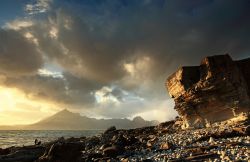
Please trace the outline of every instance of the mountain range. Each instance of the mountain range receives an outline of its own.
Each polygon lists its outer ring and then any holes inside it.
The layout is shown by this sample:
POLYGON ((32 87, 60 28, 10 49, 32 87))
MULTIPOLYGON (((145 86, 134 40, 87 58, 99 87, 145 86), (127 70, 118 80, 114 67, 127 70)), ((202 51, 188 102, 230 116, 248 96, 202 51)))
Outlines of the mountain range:
POLYGON ((53 115, 33 124, 27 125, 5 126, 0 126, 0 130, 21 130, 19 129, 26 130, 99 130, 106 129, 111 126, 115 126, 116 128, 123 129, 127 129, 136 128, 156 125, 160 122, 156 121, 147 121, 142 118, 143 117, 138 116, 131 120, 124 118, 126 119, 101 119, 91 118, 84 116, 79 115, 81 114, 71 112, 66 109, 63 110, 53 115))

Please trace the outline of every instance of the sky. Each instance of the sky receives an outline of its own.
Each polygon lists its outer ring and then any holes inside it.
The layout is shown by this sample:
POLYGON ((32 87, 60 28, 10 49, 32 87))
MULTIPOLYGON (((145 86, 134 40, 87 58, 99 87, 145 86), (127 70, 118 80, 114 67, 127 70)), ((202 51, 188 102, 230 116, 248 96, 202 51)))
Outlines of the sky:
POLYGON ((35 122, 66 108, 71 111, 80 113, 89 117, 104 118, 132 118, 139 115, 148 120, 166 121, 174 118, 177 114, 174 109, 174 103, 164 86, 166 78, 173 73, 181 66, 198 65, 204 56, 229 53, 233 59, 241 59, 250 57, 250 0, 244 0, 239 1, 231 0, 106 0, 1 0, 0 5, 0 125, 27 124, 35 122))

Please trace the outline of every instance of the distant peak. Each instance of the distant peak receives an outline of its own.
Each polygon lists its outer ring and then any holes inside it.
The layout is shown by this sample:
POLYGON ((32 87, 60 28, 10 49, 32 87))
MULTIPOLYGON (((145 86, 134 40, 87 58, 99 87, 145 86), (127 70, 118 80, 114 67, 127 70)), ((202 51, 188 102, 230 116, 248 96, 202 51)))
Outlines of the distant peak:
POLYGON ((68 112, 72 113, 66 108, 62 110, 60 111, 62 112, 68 112))
POLYGON ((145 121, 141 116, 137 116, 133 118, 133 121, 145 121))
POLYGON ((66 109, 64 109, 60 111, 56 113, 58 114, 73 114, 73 112, 72 112, 65 108, 66 109))
POLYGON ((78 117, 81 115, 79 113, 75 113, 68 110, 68 109, 64 109, 56 113, 52 116, 51 115, 52 119, 54 117, 78 117))

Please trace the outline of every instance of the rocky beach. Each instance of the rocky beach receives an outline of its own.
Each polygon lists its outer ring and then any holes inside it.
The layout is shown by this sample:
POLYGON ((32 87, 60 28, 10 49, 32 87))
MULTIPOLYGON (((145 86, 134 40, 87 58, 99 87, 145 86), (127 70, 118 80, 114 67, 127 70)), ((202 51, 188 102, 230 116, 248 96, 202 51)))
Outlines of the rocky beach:
POLYGON ((0 162, 250 162, 250 0, 102 0, 0 0, 0 162))
POLYGON ((192 129, 187 129, 183 130, 181 127, 183 121, 179 117, 175 120, 159 124, 158 126, 154 126, 127 130, 118 130, 114 127, 111 127, 103 133, 96 136, 64 139, 63 137, 51 142, 29 146, 19 147, 12 147, 4 149, 0 149, 0 162, 71 162, 98 161, 102 162, 107 161, 120 161, 124 162, 133 161, 142 161, 146 162, 155 161, 237 161, 250 161, 249 154, 250 141, 249 114, 243 114, 234 119, 227 121, 215 123, 208 128, 192 129))

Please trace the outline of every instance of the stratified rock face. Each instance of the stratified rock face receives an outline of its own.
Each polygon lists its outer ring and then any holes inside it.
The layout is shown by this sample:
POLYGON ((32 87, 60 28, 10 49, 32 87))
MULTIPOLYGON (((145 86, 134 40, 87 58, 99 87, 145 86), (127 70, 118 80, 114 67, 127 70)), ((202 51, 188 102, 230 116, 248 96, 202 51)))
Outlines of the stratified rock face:
POLYGON ((238 61, 233 61, 230 56, 226 54, 227 55, 218 55, 204 58, 202 61, 200 66, 187 67, 183 67, 169 77, 165 83, 170 95, 175 101, 175 108, 178 112, 185 122, 185 127, 202 127, 208 124, 229 119, 243 112, 249 112, 250 108, 250 58, 238 61))

